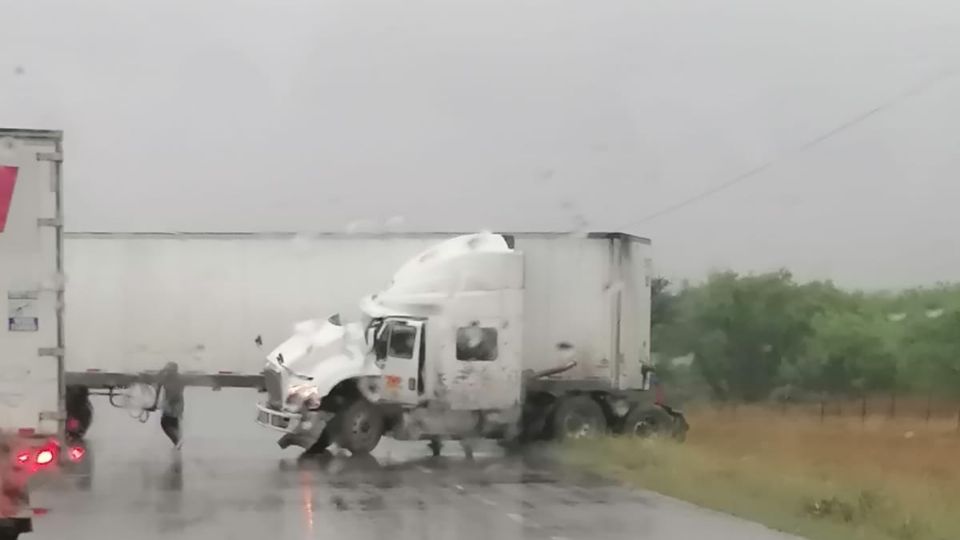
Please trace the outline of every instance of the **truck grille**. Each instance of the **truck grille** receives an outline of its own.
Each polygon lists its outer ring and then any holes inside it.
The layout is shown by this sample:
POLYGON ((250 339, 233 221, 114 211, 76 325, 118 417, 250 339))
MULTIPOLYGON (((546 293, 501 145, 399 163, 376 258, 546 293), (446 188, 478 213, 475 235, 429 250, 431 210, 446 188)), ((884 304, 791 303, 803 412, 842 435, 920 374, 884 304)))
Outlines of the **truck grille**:
POLYGON ((268 368, 263 370, 264 382, 267 393, 267 405, 278 410, 282 408, 283 399, 282 398, 282 383, 280 373, 268 368))

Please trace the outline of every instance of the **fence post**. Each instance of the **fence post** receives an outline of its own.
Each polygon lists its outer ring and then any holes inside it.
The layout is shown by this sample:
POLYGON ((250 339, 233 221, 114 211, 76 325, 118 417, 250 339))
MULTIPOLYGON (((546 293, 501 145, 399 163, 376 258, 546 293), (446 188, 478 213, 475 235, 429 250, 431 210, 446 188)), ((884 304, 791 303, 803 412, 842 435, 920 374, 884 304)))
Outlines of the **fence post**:
POLYGON ((821 394, 820 401, 820 421, 821 425, 824 421, 825 413, 825 397, 821 394))
POLYGON ((896 414, 896 396, 895 392, 891 392, 890 397, 890 401, 888 414, 889 418, 894 418, 896 414))
POLYGON ((866 403, 866 394, 861 394, 861 421, 863 425, 865 422, 867 410, 866 403))
POLYGON ((932 411, 931 410, 932 405, 931 400, 931 396, 928 392, 926 400, 925 421, 927 425, 929 425, 931 418, 932 411))

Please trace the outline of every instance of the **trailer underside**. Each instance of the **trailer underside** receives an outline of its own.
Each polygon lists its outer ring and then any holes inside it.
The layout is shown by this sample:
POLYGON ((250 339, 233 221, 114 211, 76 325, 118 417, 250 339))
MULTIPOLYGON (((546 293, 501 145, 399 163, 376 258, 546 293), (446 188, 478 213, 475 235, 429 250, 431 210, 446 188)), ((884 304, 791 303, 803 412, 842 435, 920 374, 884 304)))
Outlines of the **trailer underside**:
MULTIPOLYGON (((101 389, 106 390, 129 387, 134 384, 155 382, 160 371, 148 371, 137 373, 94 371, 65 372, 67 386, 84 386, 91 389, 101 389)), ((217 390, 224 388, 252 388, 261 391, 265 391, 265 382, 262 374, 242 374, 230 372, 205 373, 200 372, 180 372, 179 377, 184 386, 205 387, 217 390)))

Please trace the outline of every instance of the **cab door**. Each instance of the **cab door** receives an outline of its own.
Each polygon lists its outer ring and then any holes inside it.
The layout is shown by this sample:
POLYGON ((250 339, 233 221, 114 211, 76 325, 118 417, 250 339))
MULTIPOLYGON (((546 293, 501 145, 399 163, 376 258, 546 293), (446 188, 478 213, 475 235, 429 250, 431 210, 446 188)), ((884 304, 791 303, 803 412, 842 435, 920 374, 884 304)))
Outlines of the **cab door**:
POLYGON ((445 365, 445 377, 447 389, 446 400, 452 410, 503 410, 519 406, 521 389, 520 358, 520 337, 518 325, 511 325, 503 318, 463 319, 455 323, 448 337, 452 339, 445 365))
POLYGON ((383 357, 382 395, 381 400, 406 404, 417 404, 422 390, 422 382, 420 378, 421 367, 423 362, 424 322, 419 320, 399 319, 387 319, 384 323, 380 340, 383 345, 378 353, 383 357))

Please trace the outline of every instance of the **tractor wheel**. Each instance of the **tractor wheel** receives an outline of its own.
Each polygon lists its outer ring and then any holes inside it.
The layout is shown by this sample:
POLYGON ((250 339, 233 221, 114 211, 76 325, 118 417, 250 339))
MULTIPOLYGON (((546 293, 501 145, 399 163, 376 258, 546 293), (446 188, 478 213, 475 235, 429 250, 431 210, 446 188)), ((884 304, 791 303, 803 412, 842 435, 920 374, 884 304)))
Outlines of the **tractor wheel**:
POLYGON ((606 418, 600 406, 588 396, 582 395, 562 398, 554 409, 551 420, 552 435, 554 440, 562 440, 601 436, 606 433, 607 425, 606 418))
POLYGON ((384 431, 384 420, 380 411, 375 405, 363 398, 357 398, 345 409, 338 413, 333 420, 332 430, 335 442, 341 447, 346 449, 355 454, 366 454, 370 452, 377 446, 384 431))

